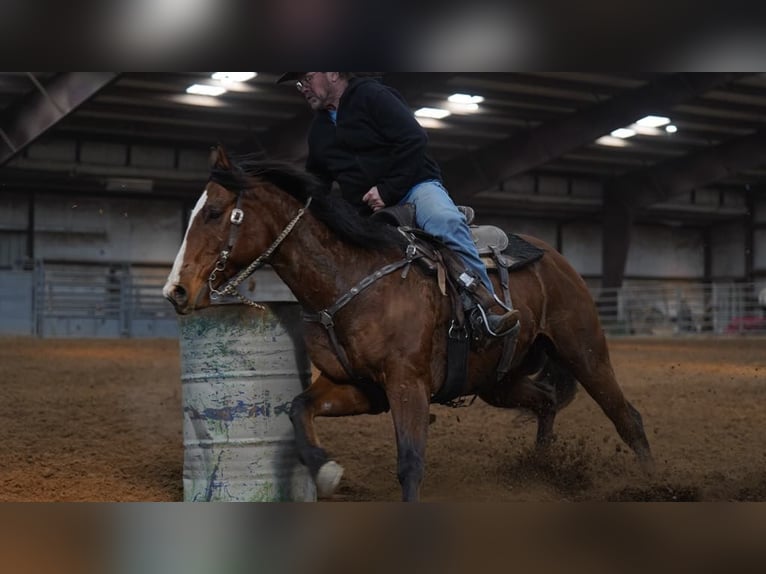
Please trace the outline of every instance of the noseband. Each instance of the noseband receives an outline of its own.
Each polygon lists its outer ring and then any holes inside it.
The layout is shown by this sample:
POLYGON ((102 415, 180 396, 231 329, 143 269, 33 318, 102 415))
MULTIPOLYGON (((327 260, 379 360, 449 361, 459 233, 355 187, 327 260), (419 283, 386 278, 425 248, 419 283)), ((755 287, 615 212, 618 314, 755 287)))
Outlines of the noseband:
POLYGON ((296 215, 289 223, 267 250, 247 267, 241 271, 221 288, 217 288, 213 286, 217 278, 217 273, 223 272, 233 249, 244 219, 244 213, 241 207, 241 194, 239 194, 236 207, 232 211, 230 219, 231 225, 228 244, 221 252, 215 266, 208 279, 208 285, 210 292, 210 298, 215 301, 225 296, 234 296, 242 303, 263 310, 263 306, 246 298, 237 291, 238 287, 253 273, 265 265, 273 253, 292 231, 295 226, 311 205, 312 197, 309 197, 304 207, 300 209, 296 215))

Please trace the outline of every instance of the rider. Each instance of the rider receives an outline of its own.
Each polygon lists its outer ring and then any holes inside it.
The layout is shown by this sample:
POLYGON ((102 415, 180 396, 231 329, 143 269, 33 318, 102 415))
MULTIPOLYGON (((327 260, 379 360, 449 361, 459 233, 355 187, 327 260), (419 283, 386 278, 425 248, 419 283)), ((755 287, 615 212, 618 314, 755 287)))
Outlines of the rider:
POLYGON ((326 184, 328 191, 333 181, 338 183, 343 197, 363 214, 370 214, 384 208, 406 203, 414 204, 417 225, 426 232, 438 238, 460 257, 466 268, 459 278, 486 313, 488 334, 495 336, 506 334, 519 322, 518 310, 509 310, 497 300, 485 267, 480 258, 464 216, 456 207, 442 183, 439 166, 427 153, 427 135, 400 94, 376 79, 369 77, 358 77, 350 72, 287 72, 279 78, 278 83, 293 81, 316 115, 308 137, 309 151, 306 168, 326 184))

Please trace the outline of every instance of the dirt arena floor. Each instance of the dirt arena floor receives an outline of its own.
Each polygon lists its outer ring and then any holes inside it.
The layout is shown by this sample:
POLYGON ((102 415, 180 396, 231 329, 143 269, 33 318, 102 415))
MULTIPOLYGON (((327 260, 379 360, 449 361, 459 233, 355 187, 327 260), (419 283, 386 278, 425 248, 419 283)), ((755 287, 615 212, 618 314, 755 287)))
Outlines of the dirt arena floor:
MULTIPOLYGON (((647 480, 605 416, 581 388, 574 402, 557 417, 557 439, 548 456, 537 456, 532 448, 536 423, 520 412, 495 409, 479 402, 462 410, 434 406, 435 422, 431 425, 423 497, 427 501, 766 501, 766 339, 737 338, 718 340, 611 340, 610 347, 617 375, 627 395, 642 414, 658 467, 656 475, 647 480)), ((6 445, 0 452, 0 501, 182 501, 182 422, 178 344, 175 340, 121 341, 46 340, 0 338, 0 429, 6 445)), ((318 421, 318 429, 326 447, 347 470, 335 501, 395 501, 399 499, 392 425, 389 415, 318 421)))

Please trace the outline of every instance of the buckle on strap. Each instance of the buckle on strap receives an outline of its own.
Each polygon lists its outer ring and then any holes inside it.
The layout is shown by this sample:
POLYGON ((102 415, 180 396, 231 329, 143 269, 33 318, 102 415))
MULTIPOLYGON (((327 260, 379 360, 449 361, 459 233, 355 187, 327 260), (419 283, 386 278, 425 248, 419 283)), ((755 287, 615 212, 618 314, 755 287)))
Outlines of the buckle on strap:
POLYGON ((327 330, 331 330, 334 326, 333 315, 328 309, 313 314, 307 313, 303 313, 303 320, 307 322, 318 323, 325 327, 327 330))
POLYGON ((319 312, 318 317, 319 323, 323 325, 327 329, 334 326, 333 316, 326 310, 319 312))
POLYGON ((236 208, 232 210, 230 221, 234 225, 239 225, 243 222, 244 214, 243 210, 239 208, 236 208))
POLYGON ((468 333, 465 325, 459 325, 456 321, 452 320, 448 332, 448 338, 455 340, 464 340, 468 338, 468 333))

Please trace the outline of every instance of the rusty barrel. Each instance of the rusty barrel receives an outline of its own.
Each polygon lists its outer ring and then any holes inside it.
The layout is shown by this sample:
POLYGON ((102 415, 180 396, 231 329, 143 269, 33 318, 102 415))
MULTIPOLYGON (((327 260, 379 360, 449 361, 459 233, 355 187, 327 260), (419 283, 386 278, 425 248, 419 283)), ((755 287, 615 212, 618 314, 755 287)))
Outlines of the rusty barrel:
MULTIPOLYGON (((302 340, 302 316, 300 306, 293 301, 268 301, 265 311, 241 305, 218 305, 179 319, 184 421, 184 501, 308 502, 316 500, 316 490, 307 470, 298 460, 289 413, 292 401, 310 382, 310 365, 302 340)), ((265 298, 285 298, 284 289, 266 290, 265 298)), ((269 285, 273 278, 263 282, 269 285)))

